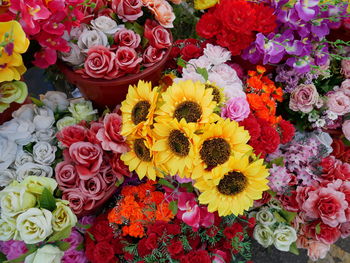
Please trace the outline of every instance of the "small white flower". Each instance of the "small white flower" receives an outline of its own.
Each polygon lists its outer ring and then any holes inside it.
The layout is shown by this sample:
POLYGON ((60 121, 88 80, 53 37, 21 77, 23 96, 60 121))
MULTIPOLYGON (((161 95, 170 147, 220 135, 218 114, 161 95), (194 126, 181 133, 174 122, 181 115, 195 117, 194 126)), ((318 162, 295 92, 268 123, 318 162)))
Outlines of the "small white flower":
POLYGON ((296 230, 293 228, 289 226, 284 225, 280 225, 274 232, 273 234, 274 238, 274 244, 277 249, 281 251, 289 251, 290 245, 297 240, 296 230))
POLYGON ((14 170, 8 169, 4 169, 6 170, 0 170, 0 186, 5 187, 10 184, 14 181, 16 180, 16 174, 14 170))
POLYGON ((335 113, 331 111, 327 111, 327 118, 329 118, 331 120, 336 120, 338 117, 339 116, 335 113))
POLYGON ((279 201, 274 198, 272 198, 268 203, 268 205, 269 207, 277 210, 281 210, 281 205, 279 201))
POLYGON ((60 58, 64 61, 72 65, 73 66, 79 66, 83 64, 85 60, 85 58, 84 53, 82 53, 80 48, 75 44, 71 42, 67 42, 70 47, 70 51, 68 52, 64 52, 60 53, 60 58))
POLYGON ((57 149, 57 147, 51 145, 47 142, 39 142, 35 144, 33 148, 33 153, 34 161, 40 164, 45 165, 50 165, 54 162, 55 158, 55 153, 57 149))
POLYGON ((51 177, 52 177, 53 173, 53 169, 49 166, 42 165, 34 163, 26 163, 16 169, 18 170, 16 172, 17 176, 17 180, 19 181, 23 181, 26 177, 31 176, 51 177))
POLYGON ((16 220, 13 218, 0 218, 0 240, 3 241, 7 241, 15 239, 17 239, 17 232, 18 234, 16 227, 16 220))
POLYGON ((12 113, 12 117, 32 122, 35 114, 34 112, 34 108, 37 107, 33 104, 23 104, 19 109, 12 113))
POLYGON ((56 132, 55 131, 52 127, 51 129, 42 130, 38 131, 35 132, 35 137, 37 142, 43 141, 44 142, 52 142, 52 141, 55 137, 56 132))
POLYGON ((317 112, 312 112, 308 114, 308 121, 310 122, 314 122, 318 120, 319 118, 319 116, 317 112))
POLYGON ((87 121, 91 121, 96 119, 97 110, 93 110, 92 102, 84 99, 77 99, 79 100, 71 101, 68 109, 71 113, 73 117, 74 118, 75 118, 77 122, 79 122, 83 120, 87 121))
POLYGON ((57 121, 56 126, 58 130, 62 130, 64 127, 73 125, 77 123, 77 120, 74 118, 70 116, 65 116, 65 117, 57 121))
POLYGON ((50 129, 54 123, 55 121, 54 114, 52 110, 50 108, 46 107, 37 107, 34 109, 35 115, 33 119, 33 123, 35 126, 36 131, 40 131, 50 129))
POLYGON ((115 20, 111 19, 110 17, 104 16, 100 16, 95 19, 91 21, 92 28, 100 31, 108 35, 113 35, 119 30, 122 28, 124 28, 124 26, 118 26, 115 20))
POLYGON ((77 218, 75 214, 74 214, 69 206, 69 202, 64 200, 59 200, 61 201, 56 202, 56 209, 52 212, 53 218, 52 223, 54 231, 61 231, 69 227, 74 227, 77 222, 77 218))
POLYGON ((325 126, 326 122, 324 119, 320 118, 317 120, 316 119, 315 126, 321 128, 325 126))
POLYGON ((276 221, 276 220, 273 214, 267 209, 261 209, 256 215, 256 220, 262 224, 268 226, 273 225, 276 221))
MULTIPOLYGON (((40 100, 49 108, 53 111, 63 111, 67 109, 69 105, 69 102, 65 93, 58 91, 49 91, 44 95, 40 95, 40 100)), ((65 61, 63 57, 62 60, 64 60, 65 61)))
MULTIPOLYGON (((30 121, 18 118, 14 118, 0 126, 0 136, 6 137, 7 139, 15 142, 16 144, 21 145, 25 145, 31 142, 35 139, 33 135, 35 128, 34 124, 30 121)), ((3 149, 7 149, 5 148, 0 148, 3 149)))
POLYGON ((261 245, 266 248, 273 244, 274 240, 273 233, 271 229, 268 226, 260 224, 257 224, 254 229, 253 236, 256 241, 261 245))

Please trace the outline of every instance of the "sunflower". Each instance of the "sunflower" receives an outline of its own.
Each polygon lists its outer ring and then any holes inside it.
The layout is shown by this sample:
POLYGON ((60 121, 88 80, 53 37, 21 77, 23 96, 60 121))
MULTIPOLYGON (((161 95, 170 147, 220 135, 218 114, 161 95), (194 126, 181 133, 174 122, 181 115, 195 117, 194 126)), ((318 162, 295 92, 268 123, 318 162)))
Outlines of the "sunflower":
POLYGON ((124 136, 130 136, 128 135, 137 136, 146 136, 147 132, 149 132, 150 127, 153 123, 154 112, 156 107, 158 97, 158 93, 155 87, 152 91, 152 86, 151 82, 145 82, 140 80, 136 86, 132 86, 130 85, 126 99, 122 103, 121 109, 123 122, 121 134, 124 136))
POLYGON ((212 89, 213 101, 215 101, 218 107, 221 107, 225 100, 225 96, 222 89, 215 84, 211 82, 207 81, 205 84, 205 89, 212 89))
POLYGON ((155 153, 152 151, 153 139, 149 137, 148 138, 142 137, 138 137, 128 141, 129 147, 130 147, 130 151, 121 155, 121 159, 125 164, 129 166, 129 171, 136 171, 141 181, 141 179, 145 176, 151 180, 155 180, 157 176, 161 177, 163 175, 156 169, 155 160, 155 153))
POLYGON ((201 139, 199 143, 199 163, 195 166, 191 175, 192 179, 197 179, 201 177, 205 179, 213 179, 212 168, 219 167, 227 162, 231 157, 239 158, 244 155, 252 153, 252 147, 247 144, 250 138, 248 131, 244 130, 244 128, 238 125, 238 123, 229 119, 224 120, 222 119, 214 124, 210 124, 205 127, 204 132, 201 136, 201 139))
POLYGON ((191 170, 197 158, 196 145, 200 139, 195 133, 197 124, 193 123, 186 123, 185 119, 183 119, 179 122, 174 118, 170 123, 155 123, 153 131, 157 139, 152 148, 153 151, 157 151, 156 162, 158 164, 163 164, 167 172, 172 175, 178 174, 180 177, 184 177, 187 170, 191 170))
POLYGON ((194 185, 201 193, 198 199, 201 204, 208 204, 208 211, 213 212, 218 211, 219 216, 226 216, 232 214, 236 215, 243 214, 244 210, 248 209, 253 205, 253 201, 261 198, 264 190, 269 190, 267 178, 269 174, 267 169, 263 164, 263 159, 259 159, 249 163, 249 156, 245 156, 241 158, 231 158, 228 163, 219 169, 214 167, 213 172, 218 179, 212 180, 199 179, 194 185))
POLYGON ((174 118, 178 120, 185 119, 187 123, 197 123, 201 124, 210 123, 217 120, 220 117, 213 112, 217 103, 213 101, 212 89, 205 89, 205 85, 199 82, 194 82, 190 80, 176 82, 166 90, 162 95, 162 104, 156 112, 157 116, 155 121, 160 122, 169 122, 174 118))

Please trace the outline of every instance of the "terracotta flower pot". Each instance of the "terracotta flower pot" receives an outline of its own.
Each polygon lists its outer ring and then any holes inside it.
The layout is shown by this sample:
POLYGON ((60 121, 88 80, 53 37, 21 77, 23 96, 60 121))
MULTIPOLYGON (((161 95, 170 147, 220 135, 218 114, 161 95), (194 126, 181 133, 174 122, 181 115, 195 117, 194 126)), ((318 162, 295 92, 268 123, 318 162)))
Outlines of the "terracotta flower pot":
POLYGON ((114 80, 110 80, 89 78, 84 78, 79 74, 75 72, 67 65, 60 61, 58 66, 66 78, 69 83, 76 85, 85 98, 92 101, 95 107, 103 111, 107 107, 112 110, 113 110, 116 105, 121 103, 126 97, 129 85, 134 85, 140 80, 151 81, 153 85, 157 85, 160 79, 171 50, 171 46, 166 52, 162 60, 150 67, 136 74, 131 74, 114 80))

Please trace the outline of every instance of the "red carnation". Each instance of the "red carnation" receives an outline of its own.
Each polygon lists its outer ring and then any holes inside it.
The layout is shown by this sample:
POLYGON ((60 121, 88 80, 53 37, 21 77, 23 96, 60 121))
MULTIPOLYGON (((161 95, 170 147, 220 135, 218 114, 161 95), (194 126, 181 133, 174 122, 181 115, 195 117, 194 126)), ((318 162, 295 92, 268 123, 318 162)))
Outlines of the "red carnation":
POLYGON ((264 146, 264 151, 267 153, 273 153, 277 148, 280 143, 280 137, 277 131, 272 127, 271 127, 269 123, 262 119, 258 118, 258 121, 260 125, 261 129, 261 133, 260 142, 262 142, 264 146))
POLYGON ((114 252, 113 248, 110 243, 106 241, 102 241, 97 244, 94 249, 94 258, 93 262, 96 263, 103 263, 108 262, 114 258, 114 252))
POLYGON ((285 144, 291 141, 294 136, 295 133, 295 129, 293 125, 288 121, 282 119, 279 124, 279 126, 281 134, 281 144, 285 144))
POLYGON ((166 223, 163 221, 157 221, 156 223, 149 226, 148 229, 147 234, 150 235, 151 233, 155 233, 159 236, 162 236, 164 232, 166 227, 166 223))
POLYGON ((237 236, 238 236, 240 240, 243 240, 243 232, 244 230, 241 224, 237 223, 232 224, 234 225, 225 228, 223 232, 227 239, 232 239, 237 236))
POLYGON ((276 16, 273 14, 275 10, 267 6, 261 5, 255 5, 256 11, 257 9, 255 20, 256 22, 255 27, 255 31, 260 32, 266 34, 273 32, 277 25, 276 22, 276 16))
POLYGON ((209 12, 205 14, 204 14, 198 22, 196 26, 196 30, 198 35, 201 37, 208 39, 212 38, 216 35, 217 35, 220 30, 221 24, 217 17, 213 13, 209 12))
POLYGON ((174 258, 176 257, 183 252, 183 246, 181 242, 182 241, 176 240, 174 240, 174 239, 170 241, 170 243, 167 248, 172 258, 174 258))
POLYGON ((140 257, 144 257, 152 253, 152 250, 148 249, 146 246, 147 238, 144 238, 140 240, 137 246, 137 250, 140 257))
POLYGON ((250 141, 255 141, 260 137, 261 129, 259 124, 257 121, 257 120, 253 114, 250 114, 248 117, 239 123, 242 126, 248 131, 251 137, 250 141))
POLYGON ((156 234, 155 233, 151 233, 146 240, 145 245, 148 248, 146 249, 152 250, 156 248, 158 246, 157 243, 158 238, 156 234))
POLYGON ((90 232, 94 237, 96 240, 97 241, 104 241, 104 240, 108 241, 112 240, 114 236, 112 228, 109 225, 109 224, 108 220, 103 220, 96 222, 90 230, 90 232))
POLYGON ((189 44, 189 45, 184 46, 181 51, 182 58, 186 61, 190 60, 191 59, 195 59, 201 56, 203 52, 203 50, 202 48, 197 46, 193 44, 189 44))
POLYGON ((194 235, 196 236, 187 236, 187 238, 192 249, 194 250, 198 248, 201 244, 201 240, 199 235, 194 235))
POLYGON ((168 234, 173 235, 177 235, 181 233, 181 229, 179 225, 177 224, 167 224, 166 226, 166 230, 168 234))
POLYGON ((196 251, 192 251, 182 258, 180 262, 183 263, 190 263, 194 262, 207 263, 211 263, 211 259, 207 251, 203 250, 200 250, 196 251))

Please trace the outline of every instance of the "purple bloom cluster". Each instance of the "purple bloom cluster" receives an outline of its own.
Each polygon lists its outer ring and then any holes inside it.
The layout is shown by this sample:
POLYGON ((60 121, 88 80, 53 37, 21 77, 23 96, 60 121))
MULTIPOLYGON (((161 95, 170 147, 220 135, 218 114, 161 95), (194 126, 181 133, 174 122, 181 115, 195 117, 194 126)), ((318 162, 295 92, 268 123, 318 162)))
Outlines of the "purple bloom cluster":
POLYGON ((0 251, 7 256, 7 260, 12 260, 16 259, 27 252, 28 250, 24 242, 22 241, 9 240, 9 241, 0 242, 0 251))
POLYGON ((291 7, 287 0, 270 0, 269 3, 275 10, 278 26, 275 33, 271 33, 266 36, 262 33, 258 33, 254 42, 243 52, 242 57, 255 64, 261 62, 265 64, 269 63, 276 64, 282 61, 299 73, 302 74, 309 72, 312 68, 325 65, 328 61, 329 57, 329 48, 327 43, 322 40, 330 33, 330 29, 339 27, 341 24, 341 17, 346 16, 347 3, 334 5, 328 4, 320 4, 320 0, 298 0, 291 7))
POLYGON ((62 259, 62 263, 87 263, 88 261, 84 252, 83 245, 84 239, 81 233, 77 231, 77 230, 73 228, 71 235, 67 238, 62 241, 64 241, 70 243, 70 249, 66 250, 62 259))

